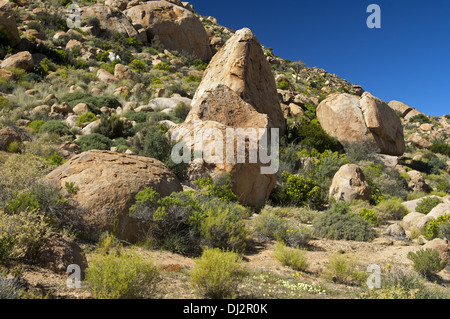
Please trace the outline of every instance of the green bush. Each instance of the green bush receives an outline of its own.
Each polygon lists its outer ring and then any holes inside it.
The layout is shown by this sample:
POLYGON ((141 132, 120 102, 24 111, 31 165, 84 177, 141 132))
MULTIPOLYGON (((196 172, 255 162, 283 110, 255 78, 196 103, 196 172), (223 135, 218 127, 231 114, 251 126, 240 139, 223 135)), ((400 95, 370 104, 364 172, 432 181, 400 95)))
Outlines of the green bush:
POLYGON ((242 272, 241 263, 241 259, 236 253, 223 251, 217 248, 215 249, 205 249, 201 257, 196 259, 195 266, 190 275, 190 280, 191 284, 202 296, 215 299, 235 298, 237 295, 237 291, 242 272))
POLYGON ((422 114, 418 114, 410 118, 409 123, 414 123, 418 122, 422 124, 426 123, 430 123, 431 121, 426 115, 422 114))
POLYGON ((198 186, 202 193, 208 197, 213 197, 218 198, 224 201, 237 201, 238 197, 233 193, 231 186, 231 179, 230 175, 223 175, 213 180, 212 178, 208 177, 201 178, 193 182, 194 185, 198 186))
POLYGON ((173 112, 175 116, 176 117, 183 121, 185 120, 191 109, 191 107, 190 106, 183 103, 182 103, 175 107, 175 108, 173 111, 173 112))
POLYGON ((375 226, 377 226, 379 225, 379 221, 377 217, 376 213, 374 209, 363 208, 359 213, 359 216, 366 220, 371 224, 375 226))
POLYGON ((52 134, 56 134, 60 136, 71 136, 73 135, 68 126, 62 122, 60 121, 54 120, 50 120, 43 124, 39 129, 39 133, 41 134, 45 133, 52 134))
POLYGON ((337 140, 327 134, 322 128, 319 122, 315 119, 310 121, 304 118, 301 119, 301 120, 292 124, 287 126, 287 132, 284 138, 286 144, 294 143, 302 146, 310 150, 314 149, 322 153, 327 150, 336 151, 340 150, 340 145, 337 140))
POLYGON ((437 197, 428 197, 426 198, 425 198, 418 203, 416 207, 416 212, 427 214, 435 207, 439 204, 444 202, 439 198, 437 197))
POLYGON ((376 212, 378 217, 381 221, 392 220, 400 220, 409 213, 408 209, 402 204, 403 200, 400 198, 392 198, 384 200, 375 207, 376 212))
POLYGON ((307 245, 312 238, 312 231, 307 227, 299 224, 297 221, 277 215, 275 211, 264 209, 257 217, 255 220, 255 230, 258 235, 265 238, 279 241, 292 247, 302 247, 307 245))
POLYGON ((5 277, 1 272, 0 274, 0 299, 4 300, 9 299, 20 299, 21 297, 21 291, 20 291, 18 282, 15 278, 13 279, 9 279, 5 277))
POLYGON ((107 137, 108 138, 113 139, 122 137, 128 135, 128 130, 124 123, 119 116, 115 115, 108 116, 104 115, 101 118, 100 124, 95 128, 94 127, 93 133, 97 133, 107 137))
POLYGON ((434 153, 439 153, 447 156, 450 157, 450 145, 447 144, 442 142, 438 142, 440 143, 433 143, 431 147, 429 147, 429 150, 434 153))
POLYGON ((0 97, 0 110, 12 110, 14 107, 13 103, 10 102, 8 98, 1 96, 0 97))
POLYGON ((337 240, 370 241, 376 236, 370 223, 359 216, 350 212, 349 204, 341 202, 333 204, 332 208, 319 215, 313 222, 314 234, 319 237, 337 240))
POLYGON ((92 133, 92 134, 81 136, 77 139, 74 143, 80 146, 82 151, 84 152, 86 151, 95 149, 96 150, 110 150, 110 149, 112 145, 112 140, 107 137, 97 133, 92 133))
POLYGON ((0 264, 4 262, 9 259, 13 252, 14 246, 14 238, 12 235, 8 234, 4 234, 0 231, 0 264))
POLYGON ((336 252, 330 259, 327 267, 323 270, 321 275, 327 280, 332 282, 339 283, 350 284, 354 283, 361 284, 365 280, 367 276, 365 272, 357 270, 357 265, 355 257, 353 256, 342 255, 336 252))
POLYGON ((275 249, 273 253, 274 257, 284 265, 292 268, 299 271, 306 271, 309 265, 309 264, 305 255, 305 250, 296 248, 287 247, 281 243, 278 242, 275 249))
POLYGON ((283 90, 289 90, 290 86, 289 82, 285 81, 282 81, 277 84, 277 88, 283 90))
POLYGON ((438 237, 445 238, 449 239, 450 215, 443 215, 438 217, 431 220, 427 225, 425 229, 425 235, 428 241, 438 237))
POLYGON ((159 275, 159 269, 146 257, 140 257, 136 251, 125 251, 121 246, 107 251, 100 249, 92 254, 89 261, 89 266, 86 270, 86 279, 93 294, 94 298, 105 299, 132 299, 146 297, 151 297, 155 295, 157 285, 160 280, 159 275))
POLYGON ((45 121, 41 120, 36 120, 31 122, 27 125, 34 131, 32 132, 38 133, 40 128, 46 123, 45 121))
POLYGON ((97 120, 97 117, 91 112, 87 111, 78 117, 76 125, 80 127, 81 125, 85 123, 89 123, 93 122, 97 120))
POLYGON ((293 175, 287 172, 282 172, 282 179, 283 184, 282 191, 285 195, 284 200, 286 204, 290 204, 294 205, 301 206, 309 205, 313 207, 318 207, 322 202, 322 198, 321 189, 319 185, 315 180, 298 176, 293 175))
POLYGON ((415 271, 427 278, 431 277, 442 270, 447 266, 447 262, 443 262, 440 257, 439 252, 433 249, 421 249, 416 252, 409 252, 407 256, 413 263, 413 267, 415 271))
POLYGON ((209 203, 207 208, 201 213, 205 216, 201 220, 199 230, 206 246, 213 248, 217 248, 228 249, 240 253, 244 252, 247 244, 248 232, 242 219, 245 208, 237 204, 225 202, 219 200, 215 200, 209 203))
POLYGON ((147 68, 145 62, 144 62, 140 60, 134 59, 129 64, 129 68, 134 71, 139 72, 144 72, 146 69, 147 68))
POLYGON ((158 70, 163 71, 170 72, 172 69, 168 64, 164 62, 161 62, 157 64, 153 67, 154 70, 158 70))

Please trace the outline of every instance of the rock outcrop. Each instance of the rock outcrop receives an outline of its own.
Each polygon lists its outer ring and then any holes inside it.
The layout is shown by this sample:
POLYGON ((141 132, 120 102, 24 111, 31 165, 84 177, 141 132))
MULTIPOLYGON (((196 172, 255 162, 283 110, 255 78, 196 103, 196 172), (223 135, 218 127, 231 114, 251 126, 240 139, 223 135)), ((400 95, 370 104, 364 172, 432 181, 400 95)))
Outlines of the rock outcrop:
POLYGON ((20 42, 20 37, 17 26, 16 21, 14 17, 10 2, 9 0, 0 0, 0 35, 3 41, 8 41, 10 46, 15 48, 20 42))
POLYGON ((11 143, 15 142, 21 144, 22 140, 19 134, 13 130, 9 128, 3 128, 5 129, 0 129, 0 151, 8 151, 11 144, 11 143))
POLYGON ((124 13, 131 21, 133 25, 138 26, 145 30, 149 42, 156 38, 169 50, 176 50, 180 52, 186 52, 190 54, 194 54, 202 60, 210 60, 212 56, 212 52, 209 43, 209 39, 204 27, 198 18, 190 11, 182 7, 166 1, 149 1, 127 9, 124 13))
POLYGON ((116 226, 116 234, 119 238, 134 242, 137 238, 138 221, 129 216, 129 209, 134 202, 135 195, 147 187, 151 187, 162 196, 167 196, 174 192, 182 191, 181 184, 173 173, 160 161, 150 158, 105 151, 98 151, 92 150, 80 154, 73 157, 64 164, 60 166, 46 176, 46 180, 57 186, 62 192, 66 192, 66 183, 73 183, 74 187, 78 187, 78 191, 71 195, 75 212, 80 215, 82 226, 90 237, 97 239, 99 234, 105 231, 112 231, 116 226))
POLYGON ((225 85, 234 91, 246 102, 253 106, 256 111, 263 114, 267 114, 273 126, 280 129, 280 135, 284 134, 286 127, 286 122, 278 98, 275 80, 260 44, 257 38, 247 27, 238 31, 229 39, 221 50, 214 55, 193 98, 192 105, 196 104, 198 100, 202 98, 206 91, 214 90, 220 84, 225 85))
POLYGON ((1 62, 0 67, 0 68, 4 69, 13 68, 17 68, 22 69, 28 72, 32 70, 34 66, 34 61, 32 56, 30 52, 26 51, 23 51, 10 56, 1 62))
POLYGON ((368 200, 370 197, 371 189, 367 182, 366 183, 365 177, 361 169, 357 165, 353 164, 346 164, 341 167, 338 171, 333 178, 329 193, 330 198, 334 198, 335 200, 340 201, 350 202, 357 199, 368 200))
POLYGON ((317 109, 317 117, 323 129, 330 135, 334 137, 342 144, 355 143, 362 143, 369 141, 378 148, 380 153, 389 155, 398 156, 403 155, 405 148, 405 144, 402 125, 400 120, 393 110, 384 102, 365 91, 361 97, 345 93, 338 93, 329 95, 325 100, 320 103, 317 109))

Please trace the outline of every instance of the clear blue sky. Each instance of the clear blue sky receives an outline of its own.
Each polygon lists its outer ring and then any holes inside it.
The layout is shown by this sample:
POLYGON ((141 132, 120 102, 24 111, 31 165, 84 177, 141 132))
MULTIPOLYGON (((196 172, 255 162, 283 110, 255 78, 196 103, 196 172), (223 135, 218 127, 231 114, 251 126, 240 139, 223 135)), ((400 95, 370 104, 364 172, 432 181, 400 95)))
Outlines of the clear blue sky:
POLYGON ((402 101, 428 115, 439 116, 450 113, 450 102, 448 97, 450 90, 450 0, 444 0, 315 0, 287 0, 283 1, 245 0, 191 0, 197 13, 218 18, 218 23, 235 30, 247 27, 253 31, 264 46, 274 48, 274 53, 284 59, 301 60, 308 66, 322 68, 341 77, 354 84, 359 84, 367 91, 387 102, 394 100, 402 101), (365 23, 370 14, 366 12, 368 4, 378 4, 381 9, 381 29, 369 29, 365 23))

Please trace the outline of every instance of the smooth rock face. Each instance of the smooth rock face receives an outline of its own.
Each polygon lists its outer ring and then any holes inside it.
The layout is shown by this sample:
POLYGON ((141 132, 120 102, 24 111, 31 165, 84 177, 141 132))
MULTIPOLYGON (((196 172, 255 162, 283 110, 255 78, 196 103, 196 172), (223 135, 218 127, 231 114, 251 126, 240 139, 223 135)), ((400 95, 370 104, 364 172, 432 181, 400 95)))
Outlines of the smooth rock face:
POLYGON ((100 22, 100 28, 99 32, 106 32, 114 35, 119 32, 123 36, 131 38, 137 36, 137 32, 132 24, 122 12, 116 8, 110 6, 106 6, 98 4, 81 8, 81 20, 94 16, 98 18, 100 22))
POLYGON ((23 51, 10 56, 1 62, 3 63, 0 64, 0 68, 6 69, 11 68, 17 68, 22 69, 28 72, 32 70, 34 66, 34 61, 32 56, 30 52, 26 51, 23 51))
POLYGON ((319 105, 317 109, 317 117, 323 129, 330 135, 334 137, 342 144, 355 143, 362 143, 366 141, 370 141, 379 149, 381 154, 399 156, 403 154, 405 149, 405 144, 402 125, 400 120, 393 110, 384 102, 365 91, 361 98, 356 96, 345 93, 338 93, 330 95, 323 101, 319 105))
POLYGON ((147 38, 150 43, 156 36, 167 49, 194 54, 202 60, 210 60, 212 56, 212 52, 209 43, 209 39, 205 29, 199 19, 190 11, 167 1, 150 1, 127 9, 124 13, 131 21, 133 25, 140 25, 147 33, 147 38))
POLYGON ((104 151, 91 150, 80 154, 73 157, 64 164, 57 168, 46 176, 46 180, 54 184, 64 192, 66 188, 66 182, 72 183, 80 189, 75 194, 71 195, 74 202, 75 213, 82 219, 81 223, 90 237, 97 239, 99 234, 105 231, 111 231, 116 224, 116 236, 122 239, 135 242, 137 234, 138 221, 129 216, 129 208, 134 202, 135 195, 147 187, 151 187, 163 197, 182 190, 181 185, 176 176, 160 161, 150 158, 104 151))
POLYGON ((371 191, 370 187, 366 181, 365 182, 365 177, 361 169, 357 165, 353 164, 346 164, 340 168, 333 178, 331 187, 330 188, 330 198, 334 198, 338 201, 350 202, 357 199, 368 200, 370 197, 371 191))
POLYGON ((221 83, 213 89, 209 91, 205 91, 203 95, 195 101, 190 112, 187 117, 185 123, 192 122, 196 119, 199 119, 205 121, 209 120, 218 122, 227 126, 246 129, 247 128, 266 128, 272 126, 267 115, 257 112, 252 106, 241 99, 237 93, 221 83))
POLYGON ((235 138, 231 139, 234 146, 231 160, 227 161, 227 148, 226 143, 230 143, 230 139, 227 139, 227 134, 226 130, 232 127, 214 121, 206 120, 201 122, 201 125, 196 125, 190 122, 185 123, 172 127, 169 132, 172 134, 172 138, 177 141, 183 141, 192 150, 196 150, 196 137, 202 136, 202 138, 198 139, 204 152, 202 157, 190 163, 188 170, 189 179, 192 181, 202 177, 209 177, 214 178, 222 176, 224 174, 229 174, 231 178, 231 186, 233 191, 238 197, 239 203, 255 207, 263 207, 271 192, 276 183, 276 178, 275 174, 262 174, 260 169, 264 166, 258 160, 251 164, 249 155, 255 148, 247 140, 242 148, 245 150, 245 157, 242 162, 238 160, 238 141, 245 141, 245 134, 234 130, 235 138))
POLYGON ((9 44, 13 47, 17 46, 20 42, 20 37, 17 26, 9 0, 0 0, 0 29, 9 40, 9 44))
POLYGON ((403 218, 402 222, 404 229, 408 230, 412 230, 415 229, 419 230, 425 227, 433 218, 424 214, 416 212, 413 212, 408 214, 403 218))
POLYGON ((450 203, 446 202, 439 204, 430 211, 427 215, 433 218, 437 218, 441 216, 448 215, 450 215, 450 203))
POLYGON ((253 106, 256 111, 263 114, 267 114, 273 126, 280 129, 280 136, 283 135, 286 129, 286 122, 278 98, 275 80, 260 44, 257 38, 248 27, 237 31, 215 55, 206 69, 202 80, 193 98, 192 105, 195 105, 199 99, 203 97, 206 91, 214 90, 219 84, 223 84, 238 94, 244 101, 253 106))

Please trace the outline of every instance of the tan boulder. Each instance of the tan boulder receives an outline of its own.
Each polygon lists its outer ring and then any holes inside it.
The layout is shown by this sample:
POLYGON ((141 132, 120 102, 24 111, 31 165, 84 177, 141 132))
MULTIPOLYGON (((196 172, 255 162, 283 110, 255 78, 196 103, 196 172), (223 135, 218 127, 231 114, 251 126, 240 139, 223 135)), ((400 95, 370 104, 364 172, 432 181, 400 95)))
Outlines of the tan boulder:
POLYGON ((406 142, 410 142, 412 143, 416 146, 423 149, 428 148, 433 144, 417 132, 414 133, 410 135, 406 142))
POLYGON ((450 270, 450 244, 448 240, 440 238, 436 238, 426 243, 423 247, 425 249, 433 249, 437 251, 438 251, 442 261, 447 262, 448 264, 446 269, 450 270))
POLYGON ((445 202, 439 204, 430 211, 427 215, 433 218, 437 218, 441 216, 448 215, 450 215, 450 204, 449 202, 445 202))
POLYGON ((169 131, 172 135, 172 139, 181 143, 176 145, 184 145, 188 146, 188 154, 190 159, 191 151, 198 155, 197 150, 200 146, 203 152, 201 157, 190 162, 188 173, 190 180, 196 180, 199 178, 208 176, 214 179, 227 173, 231 178, 231 186, 233 191, 238 197, 239 203, 259 208, 263 207, 271 192, 276 183, 276 177, 274 173, 261 172, 264 166, 257 158, 254 162, 250 160, 250 154, 257 154, 257 146, 245 139, 246 136, 245 131, 234 130, 234 137, 227 136, 227 129, 233 128, 215 121, 206 120, 201 122, 201 125, 190 122, 172 127, 169 131), (245 141, 242 148, 244 157, 241 161, 238 156, 238 141, 245 141), (232 153, 227 153, 227 146, 232 145, 232 153))
POLYGON ((167 1, 149 1, 127 9, 124 13, 131 21, 135 25, 139 25, 147 31, 147 38, 149 42, 156 37, 167 49, 194 54, 203 60, 209 60, 212 56, 212 52, 209 43, 209 39, 204 27, 196 15, 184 8, 171 3, 167 1))
POLYGON ((134 77, 134 72, 123 65, 119 63, 115 65, 114 77, 118 79, 118 80, 131 79, 134 77))
POLYGON ((420 230, 426 226, 433 218, 424 214, 416 212, 411 212, 404 217, 402 221, 402 226, 403 226, 405 230, 420 230))
POLYGON ((51 109, 51 113, 58 114, 66 114, 73 113, 73 111, 69 104, 66 102, 64 102, 60 105, 56 104, 52 105, 51 109))
POLYGON ((21 143, 22 143, 22 140, 19 134, 15 131, 10 128, 2 128, 4 129, 0 129, 0 151, 7 151, 10 144, 14 142, 21 143))
POLYGON ((80 115, 84 114, 85 113, 90 111, 89 106, 85 103, 78 103, 78 104, 74 106, 73 111, 75 114, 80 115))
POLYGON ((137 239, 138 221, 129 216, 129 209, 134 202, 135 195, 147 187, 151 187, 162 196, 167 196, 174 192, 182 191, 182 187, 176 176, 160 161, 150 158, 105 151, 98 151, 92 150, 80 154, 73 157, 64 164, 60 166, 46 176, 46 180, 57 186, 62 193, 66 192, 66 183, 72 183, 78 187, 78 191, 70 196, 73 201, 73 209, 70 213, 80 218, 80 226, 90 238, 97 239, 99 234, 105 231, 111 231, 115 228, 117 237, 133 242, 137 239))
POLYGON ((26 51, 23 51, 12 55, 1 62, 0 67, 0 68, 4 69, 13 68, 17 68, 22 69, 28 72, 32 70, 34 66, 34 61, 32 56, 30 52, 26 51))
POLYGON ((429 186, 425 181, 424 177, 423 176, 419 171, 414 170, 406 172, 410 178, 410 181, 408 182, 408 186, 412 191, 417 192, 424 192, 429 191, 429 186))
POLYGON ((81 10, 81 20, 84 20, 90 17, 94 16, 98 18, 100 23, 100 36, 102 36, 102 33, 108 33, 112 35, 119 33, 123 36, 128 38, 137 37, 137 32, 130 21, 127 18, 118 8, 106 5, 96 4, 95 5, 82 7, 81 10))
POLYGON ((205 92, 213 89, 219 84, 224 84, 234 91, 245 101, 251 105, 258 113, 267 114, 273 126, 280 129, 280 135, 284 134, 286 127, 286 122, 278 98, 275 80, 271 70, 270 65, 265 58, 261 45, 255 35, 247 27, 236 32, 226 43, 219 52, 216 53, 205 71, 203 78, 193 98, 192 105, 196 104, 197 100, 201 99, 205 92))
POLYGON ((103 82, 108 83, 114 82, 118 80, 116 77, 107 71, 103 69, 99 69, 97 72, 97 76, 99 80, 103 82))
POLYGON ((317 117, 323 129, 330 135, 334 137, 342 144, 347 144, 362 143, 366 141, 370 141, 379 149, 381 154, 397 156, 402 155, 405 149, 405 144, 402 125, 399 118, 395 113, 386 103, 367 92, 364 92, 361 97, 345 93, 337 93, 329 95, 325 100, 320 103, 317 109, 317 117))
POLYGON ((11 47, 16 47, 20 42, 20 37, 17 26, 11 6, 11 2, 8 0, 0 0, 0 32, 4 33, 4 34, 8 39, 11 47))
POLYGON ((360 199, 364 200, 368 200, 370 197, 371 191, 370 187, 366 181, 363 173, 361 169, 357 165, 353 164, 346 164, 341 167, 338 171, 333 178, 329 193, 329 197, 339 201, 352 202, 350 201, 360 199))
POLYGON ((401 113, 401 117, 404 118, 409 112, 413 110, 413 108, 408 105, 404 103, 399 101, 393 100, 388 103, 389 107, 393 108, 392 109, 401 113))

